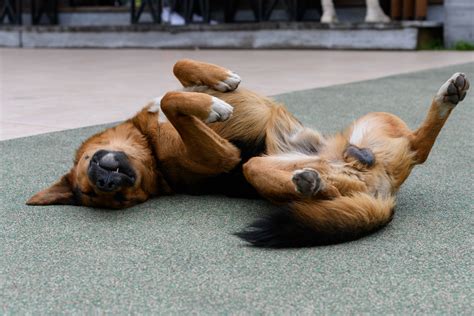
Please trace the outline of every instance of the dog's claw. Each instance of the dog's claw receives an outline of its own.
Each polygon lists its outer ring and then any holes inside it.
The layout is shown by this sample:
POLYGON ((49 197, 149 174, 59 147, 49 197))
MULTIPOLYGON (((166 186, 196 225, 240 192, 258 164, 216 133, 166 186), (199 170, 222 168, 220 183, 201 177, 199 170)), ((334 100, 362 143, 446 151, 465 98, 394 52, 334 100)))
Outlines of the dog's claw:
POLYGON ((231 116, 233 111, 233 107, 224 101, 218 98, 214 97, 211 98, 213 102, 211 106, 211 111, 205 123, 209 123, 225 121, 231 116))
POLYGON ((228 72, 228 76, 227 78, 219 82, 213 87, 217 90, 223 92, 233 91, 237 88, 241 81, 241 79, 239 75, 231 71, 228 72))

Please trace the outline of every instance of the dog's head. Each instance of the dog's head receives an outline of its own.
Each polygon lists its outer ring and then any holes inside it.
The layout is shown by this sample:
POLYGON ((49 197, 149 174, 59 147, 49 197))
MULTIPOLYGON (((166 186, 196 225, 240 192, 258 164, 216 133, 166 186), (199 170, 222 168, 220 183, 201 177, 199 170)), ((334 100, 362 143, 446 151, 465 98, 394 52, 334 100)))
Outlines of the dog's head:
POLYGON ((44 205, 59 204, 80 205, 115 209, 128 207, 144 201, 159 191, 159 176, 156 169, 156 162, 148 139, 132 120, 93 136, 83 143, 76 153, 74 164, 70 171, 61 177, 58 181, 48 188, 39 192, 29 199, 28 205, 44 205))

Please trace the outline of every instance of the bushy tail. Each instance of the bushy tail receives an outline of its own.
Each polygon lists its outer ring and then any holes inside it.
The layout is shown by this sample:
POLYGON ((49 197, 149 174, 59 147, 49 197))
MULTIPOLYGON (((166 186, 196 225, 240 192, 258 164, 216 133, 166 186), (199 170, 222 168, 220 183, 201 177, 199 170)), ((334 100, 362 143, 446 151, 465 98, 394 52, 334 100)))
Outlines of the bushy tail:
POLYGON ((278 248, 299 247, 334 244, 357 239, 383 227, 391 221, 396 203, 393 197, 383 198, 375 198, 365 193, 357 193, 351 196, 345 196, 330 200, 294 202, 272 214, 255 222, 245 230, 235 235, 258 247, 278 248))

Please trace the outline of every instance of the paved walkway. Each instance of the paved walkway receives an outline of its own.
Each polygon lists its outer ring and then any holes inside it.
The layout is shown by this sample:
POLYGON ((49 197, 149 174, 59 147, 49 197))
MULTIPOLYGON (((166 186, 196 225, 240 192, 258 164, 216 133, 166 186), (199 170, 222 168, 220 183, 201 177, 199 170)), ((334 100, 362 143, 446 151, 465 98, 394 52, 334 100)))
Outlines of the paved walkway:
POLYGON ((122 120, 133 114, 150 99, 178 87, 177 81, 173 78, 171 70, 175 61, 183 57, 198 59, 224 65, 236 71, 242 76, 244 85, 267 95, 272 95, 297 90, 328 86, 455 64, 474 61, 474 54, 470 52, 405 52, 301 51, 191 50, 64 50, 0 49, 0 140, 32 135, 122 120))

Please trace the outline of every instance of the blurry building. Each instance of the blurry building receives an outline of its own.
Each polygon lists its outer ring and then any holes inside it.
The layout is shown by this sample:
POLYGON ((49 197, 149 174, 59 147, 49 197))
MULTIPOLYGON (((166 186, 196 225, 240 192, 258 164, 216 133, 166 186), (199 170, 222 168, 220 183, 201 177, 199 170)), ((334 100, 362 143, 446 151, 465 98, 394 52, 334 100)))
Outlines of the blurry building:
MULTIPOLYGON (((393 21, 385 25, 381 23, 371 24, 363 23, 365 14, 365 0, 334 0, 339 22, 328 25, 319 24, 322 10, 320 0, 27 0, 0 0, 0 46, 15 46, 16 40, 14 32, 35 32, 30 26, 37 26, 36 31, 46 26, 59 26, 59 28, 42 29, 48 32, 77 32, 81 31, 109 32, 129 30, 135 32, 142 30, 152 31, 173 32, 170 27, 178 27, 184 32, 183 25, 206 32, 219 31, 240 31, 245 32, 269 30, 301 31, 293 35, 304 35, 313 40, 326 38, 319 48, 351 48, 340 44, 345 31, 349 38, 354 34, 361 35, 360 39, 355 38, 354 43, 368 41, 374 37, 381 41, 376 46, 360 45, 352 48, 367 48, 382 49, 385 44, 387 49, 409 49, 440 42, 443 38, 442 29, 444 25, 444 40, 449 47, 460 41, 474 42, 474 0, 380 0, 381 7, 393 21), (403 41, 403 36, 410 40, 412 44, 394 45, 389 44, 403 41), (390 36, 389 30, 394 30, 392 38, 380 38, 390 36), (28 27, 15 30, 15 26, 28 27), (367 30, 366 35, 360 30, 367 30), (165 25, 168 29, 160 28, 165 25)), ((275 48, 286 47, 284 35, 281 44, 275 39, 275 48)), ((317 42, 308 41, 308 48, 318 48, 317 42)), ((304 38, 292 47, 304 47, 304 38)))

